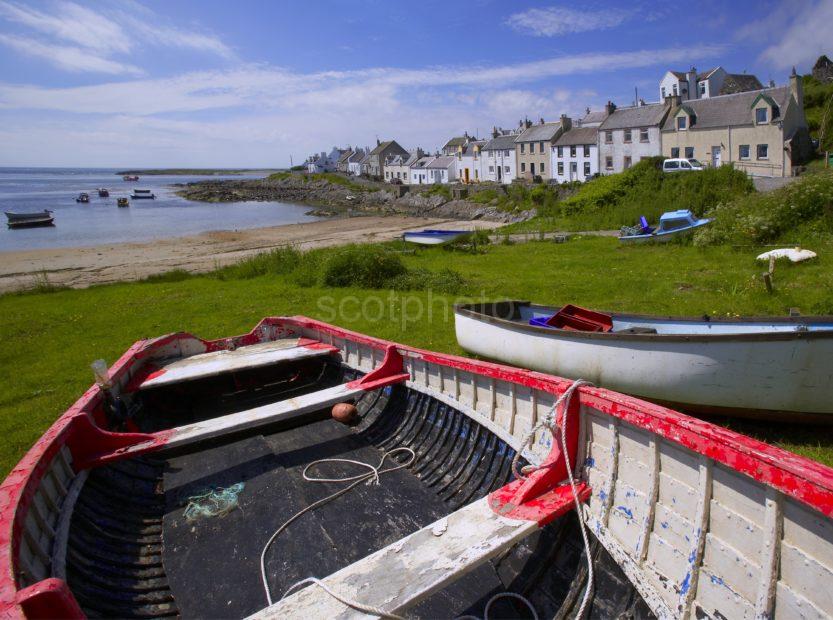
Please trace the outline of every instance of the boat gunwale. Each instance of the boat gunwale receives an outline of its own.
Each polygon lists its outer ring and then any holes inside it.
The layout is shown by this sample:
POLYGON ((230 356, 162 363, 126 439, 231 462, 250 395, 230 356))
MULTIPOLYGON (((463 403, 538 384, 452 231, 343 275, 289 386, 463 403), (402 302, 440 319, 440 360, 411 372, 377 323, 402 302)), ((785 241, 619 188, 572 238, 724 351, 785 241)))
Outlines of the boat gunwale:
MULTIPOLYGON (((503 302, 466 304, 455 304, 454 312, 469 318, 532 334, 549 336, 561 339, 571 339, 580 340, 587 339, 611 342, 630 340, 641 342, 656 340, 670 342, 778 341, 833 338, 833 329, 826 331, 790 331, 723 334, 658 334, 611 332, 588 332, 556 329, 540 327, 487 314, 477 309, 487 305, 507 304, 557 312, 561 307, 546 306, 525 301, 509 300, 503 302)), ((709 317, 709 321, 704 321, 701 317, 630 314, 596 310, 611 315, 614 319, 648 321, 676 321, 702 324, 713 323, 717 324, 765 322, 775 324, 793 324, 802 325, 818 323, 833 323, 833 316, 759 317, 755 316, 730 319, 719 317, 709 317)))
MULTIPOLYGON (((602 388, 583 386, 578 389, 581 404, 649 431, 713 460, 799 501, 829 518, 833 518, 833 469, 778 447, 646 401, 602 388)), ((383 350, 393 344, 404 356, 442 365, 560 395, 571 385, 572 381, 543 373, 442 353, 437 353, 372 337, 302 316, 264 318, 247 334, 212 340, 206 340, 183 332, 137 341, 110 367, 109 376, 113 384, 127 379, 134 365, 151 355, 155 349, 180 340, 190 340, 202 343, 208 351, 235 348, 263 341, 268 328, 295 328, 313 330, 383 350)), ((22 610, 18 596, 20 591, 15 570, 21 542, 23 526, 38 485, 47 473, 49 464, 74 431, 73 421, 84 416, 92 417, 94 408, 102 401, 102 389, 95 383, 49 427, 26 453, 0 485, 0 572, 0 615, 12 617, 22 610)))

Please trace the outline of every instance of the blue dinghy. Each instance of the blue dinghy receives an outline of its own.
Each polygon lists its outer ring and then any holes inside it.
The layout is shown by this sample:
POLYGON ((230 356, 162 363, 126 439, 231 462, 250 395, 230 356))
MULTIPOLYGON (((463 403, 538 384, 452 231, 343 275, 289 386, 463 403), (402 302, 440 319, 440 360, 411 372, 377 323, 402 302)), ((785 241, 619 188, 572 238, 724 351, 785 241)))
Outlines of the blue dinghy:
POLYGON ((677 210, 664 213, 660 218, 659 224, 656 229, 651 228, 644 217, 640 218, 640 224, 635 227, 623 227, 619 239, 623 243, 664 242, 689 234, 695 230, 709 223, 714 220, 707 218, 698 218, 689 210, 677 210))
POLYGON ((421 231, 410 231, 403 234, 404 241, 424 245, 441 245, 455 240, 469 234, 473 231, 459 230, 449 230, 425 229, 421 231))

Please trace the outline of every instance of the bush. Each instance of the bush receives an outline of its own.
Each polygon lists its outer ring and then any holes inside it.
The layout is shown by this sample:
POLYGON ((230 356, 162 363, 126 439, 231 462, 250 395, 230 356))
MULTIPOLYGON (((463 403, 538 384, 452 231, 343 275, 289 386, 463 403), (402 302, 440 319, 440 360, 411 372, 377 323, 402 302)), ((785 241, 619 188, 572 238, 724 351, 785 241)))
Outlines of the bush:
POLYGON ((399 256, 380 246, 368 245, 352 245, 333 250, 323 266, 322 281, 325 286, 344 287, 353 286, 367 288, 385 288, 394 278, 407 274, 407 269, 399 256))
POLYGON ((695 235, 694 241, 696 245, 709 245, 725 243, 760 244, 777 241, 798 242, 797 235, 804 237, 825 236, 833 234, 833 171, 823 171, 816 174, 804 176, 775 191, 743 197, 731 202, 722 202, 705 215, 715 218, 714 222, 695 235))

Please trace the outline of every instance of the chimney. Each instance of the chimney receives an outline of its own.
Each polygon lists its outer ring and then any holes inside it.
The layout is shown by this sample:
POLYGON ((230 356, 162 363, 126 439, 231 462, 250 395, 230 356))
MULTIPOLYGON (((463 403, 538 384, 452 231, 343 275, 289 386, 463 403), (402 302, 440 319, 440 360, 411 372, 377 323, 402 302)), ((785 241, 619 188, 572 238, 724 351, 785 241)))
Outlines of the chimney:
POLYGON ((589 106, 585 108, 585 114, 588 115, 590 114, 590 108, 589 106))
POLYGON ((379 138, 377 136, 376 142, 377 146, 380 146, 381 143, 379 138))
POLYGON ((539 124, 543 125, 544 124, 545 124, 544 118, 541 117, 539 120, 539 124))
POLYGON ((616 105, 612 102, 608 101, 605 106, 605 111, 608 116, 612 114, 616 109, 616 105))
POLYGON ((795 99, 800 110, 803 109, 803 83, 801 77, 797 73, 794 65, 789 80, 790 92, 795 99))
POLYGON ((527 118, 525 118, 524 125, 527 129, 531 127, 533 123, 532 122, 532 121, 527 118))
POLYGON ((496 127, 497 126, 493 126, 492 136, 493 138, 497 138, 500 135, 496 127))
POLYGON ((665 104, 670 107, 675 107, 680 106, 682 102, 682 98, 680 94, 675 95, 669 95, 665 97, 665 104))
POLYGON ((560 122, 561 126, 563 132, 569 131, 572 127, 572 119, 565 114, 561 114, 560 118, 560 122))

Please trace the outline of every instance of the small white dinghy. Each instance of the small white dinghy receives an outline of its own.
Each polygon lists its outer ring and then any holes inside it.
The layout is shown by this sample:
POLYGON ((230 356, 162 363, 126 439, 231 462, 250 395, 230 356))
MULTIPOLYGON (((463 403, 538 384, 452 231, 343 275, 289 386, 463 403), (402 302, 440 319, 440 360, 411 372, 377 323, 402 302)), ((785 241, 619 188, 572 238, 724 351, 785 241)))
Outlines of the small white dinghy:
POLYGON ((492 304, 460 305, 455 308, 455 326, 458 343, 469 352, 506 363, 572 378, 584 377, 599 385, 691 411, 752 417, 766 416, 811 421, 833 421, 833 317, 740 318, 736 319, 659 317, 616 313, 606 314, 576 309, 590 314, 590 322, 565 325, 552 323, 562 308, 533 305, 528 302, 510 301, 492 304), (607 323, 602 329, 592 323, 606 316, 607 323))
POLYGON ((421 231, 410 231, 403 234, 404 241, 411 243, 422 245, 440 245, 448 243, 470 234, 473 231, 457 230, 447 230, 425 229, 421 231))

